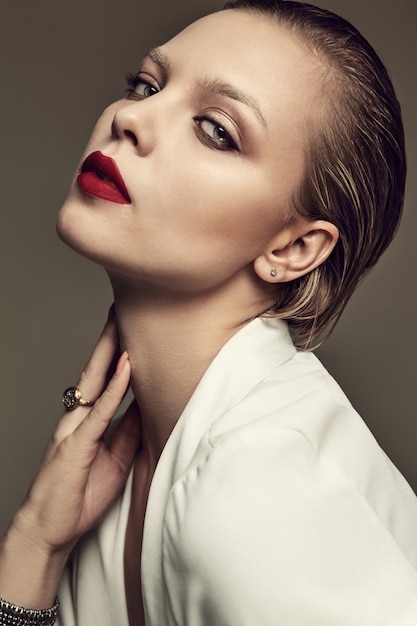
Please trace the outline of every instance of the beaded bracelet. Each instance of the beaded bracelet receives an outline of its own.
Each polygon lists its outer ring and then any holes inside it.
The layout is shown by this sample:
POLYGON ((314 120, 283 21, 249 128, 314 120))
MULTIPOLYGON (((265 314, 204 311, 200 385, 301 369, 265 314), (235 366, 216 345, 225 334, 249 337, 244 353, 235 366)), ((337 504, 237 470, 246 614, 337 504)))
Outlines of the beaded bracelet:
POLYGON ((56 621, 59 605, 58 598, 56 598, 54 606, 50 608, 41 610, 36 610, 28 609, 15 605, 0 598, 0 626, 52 626, 56 621))

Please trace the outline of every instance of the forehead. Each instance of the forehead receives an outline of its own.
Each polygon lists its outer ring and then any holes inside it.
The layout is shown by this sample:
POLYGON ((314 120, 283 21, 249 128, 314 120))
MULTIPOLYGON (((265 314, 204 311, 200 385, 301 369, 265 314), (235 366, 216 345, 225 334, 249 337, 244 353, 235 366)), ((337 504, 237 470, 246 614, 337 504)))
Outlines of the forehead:
POLYGON ((289 71, 297 65, 299 61, 305 62, 309 54, 300 43, 296 36, 290 32, 288 28, 274 20, 271 16, 260 13, 234 9, 217 12, 204 17, 191 24, 167 43, 164 47, 182 49, 189 53, 191 48, 195 55, 208 57, 209 62, 218 56, 233 63, 238 67, 243 56, 247 58, 253 58, 254 62, 273 60, 279 54, 291 67, 287 66, 289 71))
POLYGON ((161 51, 174 72, 183 72, 190 81, 218 80, 226 82, 242 92, 259 105, 260 113, 270 127, 277 123, 297 124, 303 118, 310 117, 314 104, 320 98, 323 70, 322 65, 293 33, 267 16, 240 10, 228 10, 212 14, 193 23, 162 47, 161 51))

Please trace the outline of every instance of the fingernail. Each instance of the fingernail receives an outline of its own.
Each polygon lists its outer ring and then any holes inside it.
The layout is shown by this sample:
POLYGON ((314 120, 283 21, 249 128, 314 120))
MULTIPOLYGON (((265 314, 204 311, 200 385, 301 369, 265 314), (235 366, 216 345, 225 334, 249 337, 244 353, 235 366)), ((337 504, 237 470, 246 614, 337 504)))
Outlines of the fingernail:
POLYGON ((128 360, 128 354, 125 350, 120 357, 118 361, 117 366, 115 372, 116 375, 119 375, 123 370, 128 360))
POLYGON ((107 322, 113 319, 115 315, 115 306, 113 302, 109 309, 108 314, 107 322))

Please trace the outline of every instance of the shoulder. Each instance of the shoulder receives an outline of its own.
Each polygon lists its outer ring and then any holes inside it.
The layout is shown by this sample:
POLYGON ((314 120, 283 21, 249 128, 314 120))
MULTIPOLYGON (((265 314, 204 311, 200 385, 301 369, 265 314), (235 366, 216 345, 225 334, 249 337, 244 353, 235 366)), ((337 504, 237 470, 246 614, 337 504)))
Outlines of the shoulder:
POLYGON ((203 439, 192 463, 171 490, 166 511, 164 535, 165 569, 167 577, 175 577, 180 570, 182 580, 187 580, 187 603, 200 602, 211 604, 214 611, 236 611, 232 621, 214 623, 273 624, 277 611, 287 618, 287 624, 316 623, 311 616, 317 614, 317 624, 355 623, 369 613, 369 624, 403 622, 377 621, 384 615, 400 616, 396 612, 401 603, 417 602, 417 574, 411 561, 417 558, 416 532, 417 512, 414 495, 386 457, 336 384, 315 359, 299 355, 278 372, 273 372, 214 423, 203 439), (342 607, 353 606, 344 611, 343 622, 338 612, 342 607), (382 601, 384 613, 374 603, 382 601), (392 600, 392 588, 398 596, 392 600))

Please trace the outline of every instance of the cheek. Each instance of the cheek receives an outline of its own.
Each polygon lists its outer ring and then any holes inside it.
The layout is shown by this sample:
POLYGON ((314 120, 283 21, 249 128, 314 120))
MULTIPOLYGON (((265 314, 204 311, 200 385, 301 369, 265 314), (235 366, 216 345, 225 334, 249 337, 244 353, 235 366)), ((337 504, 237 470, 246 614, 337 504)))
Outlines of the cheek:
POLYGON ((242 171, 238 168, 225 169, 217 167, 211 174, 206 168, 203 176, 180 177, 176 176, 169 186, 169 194, 159 192, 155 202, 155 211, 152 217, 152 231, 149 235, 151 240, 158 242, 175 266, 187 262, 199 271, 212 267, 214 263, 221 263, 227 271, 234 271, 249 263, 260 254, 266 244, 281 227, 287 213, 279 209, 279 201, 272 192, 271 187, 264 179, 263 173, 242 171))
POLYGON ((219 246, 227 244, 241 248, 245 247, 249 256, 257 254, 259 246, 263 246, 275 231, 279 230, 288 213, 288 194, 281 192, 265 168, 238 163, 238 165, 228 168, 219 166, 205 180, 195 179, 189 189, 190 195, 187 204, 187 213, 201 239, 214 240, 219 246))

